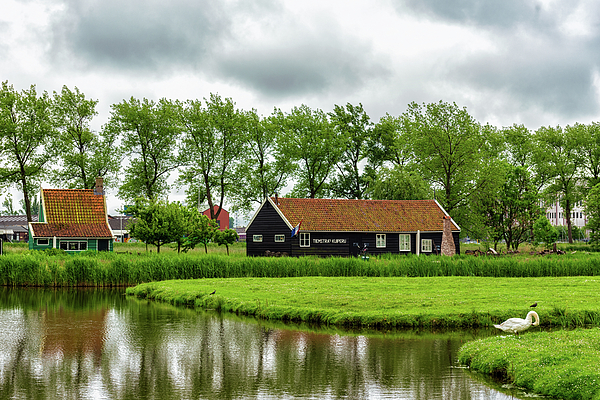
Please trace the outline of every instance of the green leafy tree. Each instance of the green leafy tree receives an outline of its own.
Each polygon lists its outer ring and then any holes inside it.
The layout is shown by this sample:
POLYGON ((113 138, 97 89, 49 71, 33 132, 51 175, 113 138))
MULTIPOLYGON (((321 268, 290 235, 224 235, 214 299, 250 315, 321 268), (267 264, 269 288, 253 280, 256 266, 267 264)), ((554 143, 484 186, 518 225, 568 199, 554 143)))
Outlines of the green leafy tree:
POLYGON ((219 245, 225 245, 227 250, 227 255, 229 255, 229 245, 235 243, 239 236, 234 229, 227 229, 222 231, 220 230, 216 230, 213 239, 213 241, 219 245))
POLYGON ((113 130, 103 130, 99 135, 90 129, 91 120, 97 115, 96 107, 99 101, 86 98, 77 88, 73 91, 63 85, 61 94, 54 92, 53 112, 59 132, 59 139, 56 143, 59 157, 59 167, 52 172, 51 181, 58 185, 64 185, 70 188, 94 189, 96 177, 104 177, 104 187, 110 187, 112 182, 116 181, 116 176, 120 170, 122 158, 120 148, 117 142, 117 133, 113 130))
POLYGON ((130 200, 142 197, 153 200, 166 196, 169 188, 167 180, 171 172, 179 166, 175 152, 176 144, 181 132, 179 121, 179 105, 163 98, 156 103, 147 99, 139 100, 132 97, 129 101, 113 105, 109 122, 104 129, 107 135, 122 134, 122 145, 129 159, 129 164, 125 169, 124 181, 118 192, 120 198, 130 200))
POLYGON ((12 196, 9 192, 6 196, 2 203, 3 210, 0 213, 0 215, 12 216, 17 215, 21 215, 25 213, 22 209, 16 210, 18 209, 14 209, 12 196))
POLYGON ((346 139, 336 134, 334 127, 322 110, 311 110, 306 104, 299 107, 294 107, 289 114, 285 114, 278 109, 275 114, 281 132, 279 136, 278 149, 281 155, 297 163, 296 177, 297 179, 291 194, 297 197, 303 197, 316 198, 328 195, 328 182, 333 176, 334 169, 346 147, 346 139))
POLYGON ((278 153, 276 145, 280 131, 277 128, 277 124, 273 122, 272 118, 261 119, 253 109, 252 111, 243 113, 244 123, 243 136, 247 153, 241 161, 241 167, 238 172, 242 182, 238 185, 239 191, 234 195, 234 200, 242 210, 250 210, 253 205, 260 204, 267 197, 271 197, 285 186, 294 168, 294 164, 287 158, 278 153))
POLYGON ((490 146, 490 137, 495 139, 496 133, 490 126, 483 127, 467 112, 466 108, 460 108, 455 104, 439 102, 421 106, 412 102, 402 117, 404 131, 408 136, 414 158, 415 169, 436 189, 436 198, 444 208, 457 222, 462 228, 468 228, 472 224, 470 218, 472 214, 470 201, 473 194, 483 190, 490 179, 495 179, 490 167, 498 157, 496 146, 490 146))
POLYGON ((368 173, 374 170, 361 167, 369 157, 370 145, 373 141, 373 125, 360 102, 357 106, 347 103, 345 107, 335 104, 333 112, 329 113, 333 125, 338 136, 346 138, 344 150, 337 165, 337 175, 330 184, 330 189, 333 196, 338 198, 361 199, 365 197, 369 182, 368 173))
POLYGON ((392 168, 388 168, 384 167, 380 168, 375 178, 370 185, 368 193, 371 198, 381 200, 414 200, 429 199, 433 198, 433 191, 426 181, 417 172, 409 170, 397 165, 392 168))
POLYGON ((600 183, 592 187, 589 192, 586 199, 585 204, 585 212, 588 219, 586 226, 587 229, 590 230, 590 242, 594 244, 600 244, 600 183))
POLYGON ((514 124, 513 126, 503 128, 501 131, 502 140, 504 141, 504 149, 505 157, 508 163, 516 167, 520 167, 528 169, 531 168, 533 162, 532 155, 534 149, 533 136, 530 130, 523 125, 514 124))
POLYGON ((541 213, 537 190, 528 171, 524 168, 506 165, 506 178, 495 194, 486 193, 479 199, 483 207, 485 224, 489 229, 490 235, 494 240, 496 246, 498 239, 504 239, 508 250, 512 249, 516 251, 521 243, 527 240, 535 222, 541 213))
POLYGON ((171 203, 161 200, 150 200, 138 198, 134 205, 128 208, 127 212, 132 214, 133 218, 128 227, 131 237, 138 239, 147 244, 155 245, 159 254, 161 246, 170 243, 177 242, 186 234, 188 221, 185 214, 182 211, 182 206, 178 203, 171 203))
POLYGON ((545 244, 546 248, 548 248, 554 243, 558 240, 559 234, 557 229, 551 225, 550 221, 542 214, 535 222, 533 226, 533 236, 534 234, 533 242, 535 246, 541 243, 545 244))
POLYGON ((49 165, 56 155, 55 149, 56 131, 51 111, 51 101, 46 91, 38 96, 35 86, 32 85, 29 89, 18 92, 5 81, 2 85, 0 92, 0 183, 18 186, 22 193, 28 222, 32 221, 31 197, 39 183, 45 176, 49 165))
POLYGON ((534 137, 536 148, 534 153, 535 163, 535 168, 538 174, 548 177, 544 190, 547 200, 552 201, 558 199, 566 217, 568 232, 568 242, 572 243, 571 213, 575 204, 582 199, 580 173, 580 167, 582 163, 582 146, 583 142, 580 129, 568 127, 564 130, 558 126, 556 127, 541 127, 535 133, 534 137))
POLYGON ((588 190, 600 182, 600 122, 594 122, 588 125, 576 124, 570 129, 579 131, 581 143, 581 152, 583 171, 583 175, 586 182, 586 187, 588 190))
POLYGON ((472 231, 476 232, 476 236, 494 244, 494 250, 498 250, 497 246, 504 236, 504 229, 506 210, 502 194, 507 179, 508 171, 512 167, 507 163, 499 163, 496 169, 497 179, 492 181, 482 190, 474 194, 472 204, 472 208, 477 218, 473 218, 475 227, 472 231))
POLYGON ((197 211, 190 216, 189 225, 189 232, 183 244, 183 250, 185 253, 199 244, 203 244, 205 249, 205 253, 207 253, 207 244, 213 239, 218 227, 216 221, 210 219, 205 215, 196 210, 197 211))
POLYGON ((410 140, 408 135, 404 128, 402 117, 395 117, 388 114, 380 118, 379 122, 373 127, 373 135, 374 141, 370 142, 369 160, 372 165, 379 166, 390 163, 394 166, 403 167, 414 161, 413 153, 410 147, 410 140))
POLYGON ((239 174, 240 158, 244 151, 244 119, 242 113, 236 109, 235 104, 231 98, 222 99, 219 95, 211 93, 210 98, 205 100, 206 107, 202 107, 200 100, 189 100, 184 105, 181 117, 184 132, 180 154, 181 163, 186 166, 180 177, 180 182, 188 186, 187 193, 189 202, 198 204, 207 203, 211 214, 211 219, 217 219, 223 206, 225 197, 229 195, 234 196, 239 187, 240 173, 239 174), (218 206, 215 211, 214 205, 218 206))

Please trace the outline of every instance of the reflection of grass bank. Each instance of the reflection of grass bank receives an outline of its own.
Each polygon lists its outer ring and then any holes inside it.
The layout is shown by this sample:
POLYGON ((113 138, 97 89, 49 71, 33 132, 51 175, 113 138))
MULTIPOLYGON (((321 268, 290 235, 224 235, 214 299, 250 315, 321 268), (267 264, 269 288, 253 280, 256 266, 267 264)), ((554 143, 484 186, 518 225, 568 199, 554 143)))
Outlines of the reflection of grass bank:
POLYGON ((487 338, 468 343, 461 348, 459 359, 461 363, 468 365, 471 369, 482 373, 496 376, 531 392, 563 399, 600 399, 600 370, 598 362, 600 358, 600 330, 595 328, 584 330, 529 333, 521 336, 504 335, 487 338))
POLYGON ((264 319, 329 324, 348 327, 450 327, 454 328, 477 327, 489 327, 510 317, 524 317, 531 303, 538 301, 537 311, 544 326, 580 326, 588 324, 600 325, 600 279, 584 277, 544 278, 487 278, 465 277, 391 278, 348 277, 344 278, 304 277, 300 278, 274 278, 210 279, 154 282, 127 289, 127 293, 171 303, 225 311, 254 316, 264 319), (214 290, 216 295, 209 295, 214 290))

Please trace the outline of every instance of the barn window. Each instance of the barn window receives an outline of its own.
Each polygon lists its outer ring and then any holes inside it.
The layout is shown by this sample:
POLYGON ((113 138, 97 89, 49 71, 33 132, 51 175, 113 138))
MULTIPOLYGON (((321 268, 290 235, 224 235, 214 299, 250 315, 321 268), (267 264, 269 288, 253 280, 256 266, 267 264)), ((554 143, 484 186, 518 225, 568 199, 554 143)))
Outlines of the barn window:
POLYGON ((275 242, 285 242, 285 235, 283 234, 279 234, 275 235, 275 242))
POLYGON ((40 238, 35 240, 37 240, 37 245, 45 245, 45 246, 49 245, 49 239, 47 238, 40 238))
POLYGON ((386 246, 386 234, 376 234, 376 247, 379 248, 385 248, 386 246))
POLYGON ((399 237, 399 251, 410 251, 411 247, 410 234, 400 234, 399 237))
POLYGON ((262 242, 263 240, 263 235, 253 235, 253 242, 262 242))
POLYGON ((432 239, 423 239, 421 242, 422 246, 421 251, 424 252, 432 252, 432 239))
POLYGON ((61 241, 59 246, 61 250, 70 251, 83 251, 87 250, 87 241, 61 241))
POLYGON ((310 247, 310 233, 300 233, 300 237, 299 239, 300 243, 300 247, 310 247))

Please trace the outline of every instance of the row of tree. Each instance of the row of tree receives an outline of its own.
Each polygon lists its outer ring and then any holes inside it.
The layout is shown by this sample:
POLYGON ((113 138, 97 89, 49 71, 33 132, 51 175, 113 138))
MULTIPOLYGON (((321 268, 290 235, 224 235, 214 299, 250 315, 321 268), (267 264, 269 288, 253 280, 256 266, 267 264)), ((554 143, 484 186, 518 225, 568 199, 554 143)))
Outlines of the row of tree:
POLYGON ((575 203, 585 200, 590 189, 600 181, 600 124, 547 127, 532 131, 522 125, 499 128, 476 121, 466 110, 453 103, 410 104, 400 116, 385 115, 375 124, 360 104, 335 105, 329 113, 303 105, 286 112, 276 109, 268 116, 237 108, 233 100, 213 94, 201 101, 131 99, 112 105, 109 119, 98 133, 91 130, 90 123, 97 114, 97 101, 88 99, 77 89, 62 88, 61 93, 37 93, 34 86, 20 92, 4 81, 0 95, 0 184, 17 185, 23 192, 25 212, 31 217, 31 195, 41 180, 47 180, 60 187, 93 188, 95 176, 105 177, 105 186, 118 189, 118 196, 128 202, 138 198, 154 200, 167 198, 170 190, 168 177, 177 171, 177 185, 186 189, 188 204, 209 206, 214 220, 226 200, 234 209, 247 210, 290 185, 293 189, 285 195, 296 197, 328 197, 358 199, 421 199, 435 197, 468 235, 506 241, 514 249, 531 235, 533 224, 542 212, 540 206, 560 201, 567 219, 568 237, 572 241, 571 214, 575 203))
POLYGON ((135 204, 127 209, 134 217, 127 227, 131 236, 147 244, 156 246, 159 253, 162 245, 176 243, 178 252, 194 249, 198 245, 203 244, 206 252, 208 243, 213 242, 219 245, 225 245, 229 255, 229 245, 233 244, 238 238, 237 232, 233 229, 219 230, 217 223, 201 213, 197 208, 182 205, 177 202, 169 202, 162 200, 150 200, 137 198, 135 204))

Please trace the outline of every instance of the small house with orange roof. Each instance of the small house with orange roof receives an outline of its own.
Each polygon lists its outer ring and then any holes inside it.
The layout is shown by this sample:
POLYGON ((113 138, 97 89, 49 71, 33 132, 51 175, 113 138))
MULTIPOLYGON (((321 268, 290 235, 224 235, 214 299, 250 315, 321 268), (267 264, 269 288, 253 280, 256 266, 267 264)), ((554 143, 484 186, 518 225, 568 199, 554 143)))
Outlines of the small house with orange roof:
POLYGON ((39 221, 29 223, 29 248, 39 250, 51 248, 57 248, 72 253, 89 250, 94 251, 113 251, 113 233, 108 223, 106 202, 104 194, 102 178, 97 178, 95 189, 41 189, 39 221))
POLYGON ((443 254, 450 255, 460 253, 459 233, 461 229, 446 212, 436 200, 370 200, 267 198, 261 205, 251 220, 247 228, 247 255, 256 256, 277 254, 295 256, 309 255, 330 256, 344 256, 359 255, 362 251, 373 255, 386 253, 407 254, 443 254))

